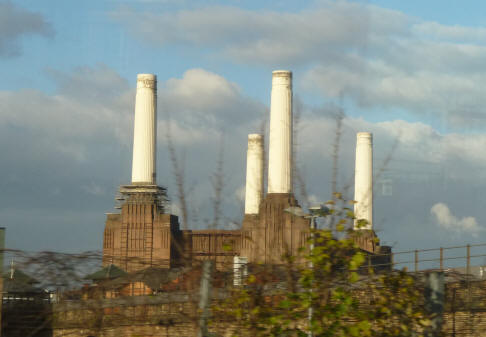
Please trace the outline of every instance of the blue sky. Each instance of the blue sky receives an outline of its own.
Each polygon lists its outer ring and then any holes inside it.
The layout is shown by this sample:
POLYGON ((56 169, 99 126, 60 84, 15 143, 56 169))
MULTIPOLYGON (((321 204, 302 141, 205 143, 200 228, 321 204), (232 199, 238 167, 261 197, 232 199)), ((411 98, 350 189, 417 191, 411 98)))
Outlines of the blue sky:
MULTIPOLYGON (((195 47, 173 44, 167 46, 151 45, 142 42, 127 30, 123 23, 114 19, 112 13, 122 8, 145 12, 173 13, 186 9, 196 9, 225 5, 257 12, 265 11, 287 13, 294 13, 320 7, 325 1, 281 1, 277 2, 241 1, 220 2, 212 1, 90 1, 76 2, 52 1, 48 3, 33 1, 18 0, 13 3, 19 7, 41 14, 52 29, 52 34, 46 38, 34 34, 21 37, 18 42, 25 51, 18 57, 3 60, 1 68, 5 79, 0 85, 1 89, 35 88, 52 93, 57 88, 48 73, 50 69, 68 71, 80 66, 94 66, 98 64, 107 64, 128 80, 141 72, 155 72, 161 79, 175 77, 186 71, 187 67, 208 69, 238 83, 244 90, 245 94, 262 101, 266 99, 265 94, 269 88, 268 81, 264 81, 263 74, 275 68, 291 68, 296 71, 309 69, 309 64, 289 64, 285 62, 274 65, 253 63, 247 64, 219 57, 213 48, 201 46, 195 47)), ((436 22, 443 24, 477 27, 484 23, 485 17, 482 2, 432 1, 358 1, 355 3, 374 5, 398 11, 417 19, 436 22)), ((324 102, 321 94, 316 95, 306 92, 299 92, 309 104, 318 105, 324 102)), ((376 108, 367 119, 376 122, 388 119, 386 113, 376 108)), ((413 121, 422 120, 398 107, 393 113, 398 117, 413 121)), ((429 118, 429 122, 442 131, 447 131, 441 124, 429 118)), ((348 113, 355 114, 352 108, 348 113)))
POLYGON ((486 145, 486 91, 486 10, 484 2, 432 1, 211 1, 205 2, 161 0, 129 1, 0 1, 0 155, 0 224, 7 226, 7 242, 12 248, 62 250, 100 249, 105 212, 111 212, 117 185, 129 182, 134 89, 136 73, 157 73, 159 84, 158 182, 168 186, 174 212, 178 208, 164 133, 169 122, 176 133, 176 145, 187 166, 187 185, 194 211, 193 228, 201 228, 211 221, 209 177, 215 169, 214 160, 223 134, 225 159, 225 217, 220 226, 229 228, 241 220, 247 134, 259 131, 268 114, 272 70, 284 68, 294 72, 294 94, 301 116, 297 139, 300 173, 305 175, 309 201, 329 200, 336 108, 342 108, 346 114, 340 148, 340 185, 344 190, 353 180, 355 131, 374 132, 376 189, 392 181, 393 196, 376 195, 375 220, 382 240, 403 249, 486 241, 486 222, 482 192, 486 186, 486 157, 481 154, 486 145))

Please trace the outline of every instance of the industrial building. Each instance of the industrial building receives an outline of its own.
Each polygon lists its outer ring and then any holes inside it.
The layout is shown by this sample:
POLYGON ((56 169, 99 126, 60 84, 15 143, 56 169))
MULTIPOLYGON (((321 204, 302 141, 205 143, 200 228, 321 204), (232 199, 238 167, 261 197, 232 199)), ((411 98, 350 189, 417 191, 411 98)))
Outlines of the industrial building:
MULTIPOLYGON (((134 129, 132 173, 132 184, 120 186, 118 199, 121 203, 121 212, 107 214, 103 244, 103 266, 115 265, 128 272, 149 268, 173 268, 187 266, 194 261, 212 259, 220 269, 232 264, 233 260, 255 263, 280 264, 284 255, 297 255, 299 249, 308 242, 310 222, 309 218, 284 211, 291 207, 300 207, 293 192, 292 169, 292 72, 285 70, 273 71, 272 78, 268 162, 267 193, 264 193, 264 164, 263 134, 249 134, 248 139, 245 208, 241 230, 181 230, 177 216, 167 213, 164 206, 167 199, 166 189, 157 185, 156 172, 157 79, 154 74, 139 74, 137 78, 134 129)), ((371 255, 389 251, 388 247, 380 247, 373 230, 372 135, 366 132, 357 133, 355 194, 356 204, 355 212, 358 220, 364 220, 364 226, 355 225, 355 230, 361 234, 355 239, 359 246, 371 255)))
MULTIPOLYGON (((203 264, 197 262, 203 260, 214 260, 217 268, 211 277, 212 287, 206 292, 216 302, 227 297, 230 287, 242 285, 242 276, 249 271, 257 276, 256 269, 265 270, 276 290, 289 275, 283 264, 284 256, 295 255, 309 242, 311 221, 297 201, 293 192, 292 171, 292 73, 288 71, 273 71, 268 156, 264 155, 263 134, 248 134, 245 207, 241 228, 237 230, 186 230, 180 228, 178 217, 167 212, 165 206, 167 198, 166 189, 156 184, 156 76, 148 74, 138 74, 135 113, 132 183, 119 187, 121 212, 107 215, 103 245, 103 269, 85 277, 93 282, 77 292, 77 301, 60 301, 53 305, 52 336, 147 336, 160 335, 195 336, 199 330, 197 322, 202 317, 199 299, 203 297, 203 264), (268 165, 267 188, 264 193, 264 169, 268 165), (248 263, 248 269, 240 267, 248 263), (266 156, 269 164, 263 163, 266 156)), ((356 138, 355 198, 353 237, 359 248, 367 254, 371 263, 393 268, 390 247, 380 245, 373 228, 373 138, 370 132, 358 132, 356 138)), ((466 274, 449 270, 446 274, 446 287, 442 294, 447 305, 441 315, 444 322, 442 331, 451 335, 483 336, 485 329, 485 310, 482 301, 486 293, 484 282, 470 277, 469 261, 466 274)), ((214 321, 210 331, 215 336, 230 336, 241 327, 232 320, 214 321)), ((416 277, 420 277, 417 267, 419 251, 415 251, 416 277)), ((262 293, 264 301, 269 297, 262 293)))

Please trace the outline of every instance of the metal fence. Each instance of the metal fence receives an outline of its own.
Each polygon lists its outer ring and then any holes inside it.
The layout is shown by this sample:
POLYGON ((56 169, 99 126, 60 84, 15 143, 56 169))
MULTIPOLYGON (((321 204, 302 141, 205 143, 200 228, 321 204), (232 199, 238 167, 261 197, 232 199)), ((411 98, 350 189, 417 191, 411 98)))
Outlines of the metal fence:
POLYGON ((394 269, 401 269, 405 268, 410 271, 416 272, 428 270, 438 270, 443 271, 452 270, 456 270, 468 275, 474 275, 481 278, 486 278, 486 243, 481 243, 477 244, 469 244, 461 246, 455 246, 412 250, 393 252, 385 254, 375 254, 384 258, 385 263, 375 264, 374 265, 390 266, 394 269))

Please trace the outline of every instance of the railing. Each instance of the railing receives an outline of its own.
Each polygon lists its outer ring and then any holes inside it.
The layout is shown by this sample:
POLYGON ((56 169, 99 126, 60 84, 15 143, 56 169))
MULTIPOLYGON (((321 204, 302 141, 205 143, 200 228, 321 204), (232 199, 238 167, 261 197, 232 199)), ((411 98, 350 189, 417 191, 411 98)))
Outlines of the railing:
MULTIPOLYGON (((390 265, 394 268, 399 269, 406 267, 408 270, 417 272, 425 270, 444 270, 460 268, 464 268, 464 273, 470 275, 472 266, 486 266, 486 242, 479 244, 470 244, 462 246, 455 246, 426 249, 402 251, 383 254, 377 254, 374 256, 382 256, 385 261, 374 265, 390 265)), ((484 270, 484 277, 486 277, 486 267, 484 270)))

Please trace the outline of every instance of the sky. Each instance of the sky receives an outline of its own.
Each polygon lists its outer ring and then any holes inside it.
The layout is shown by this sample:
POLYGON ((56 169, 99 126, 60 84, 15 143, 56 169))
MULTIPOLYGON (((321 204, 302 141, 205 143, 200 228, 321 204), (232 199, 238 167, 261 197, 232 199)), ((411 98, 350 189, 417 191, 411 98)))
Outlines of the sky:
POLYGON ((237 228, 242 221, 247 134, 266 131, 268 125, 272 69, 292 69, 294 82, 295 146, 297 171, 301 179, 293 185, 302 206, 331 199, 333 155, 337 127, 336 116, 344 112, 338 155, 338 189, 352 200, 356 131, 373 132, 375 191, 374 226, 383 244, 391 245, 395 251, 486 242, 485 197, 486 175, 486 4, 479 1, 246 1, 98 0, 72 1, 0 0, 0 225, 7 228, 7 247, 28 250, 82 251, 101 249, 105 214, 113 211, 118 185, 130 183, 136 73, 155 73, 158 78, 158 183, 168 188, 171 212, 178 213, 176 187, 167 145, 167 131, 170 127, 174 147, 183 166, 193 228, 204 228, 213 221, 214 192, 212 184, 221 152, 223 165, 223 215, 219 228, 237 228))

